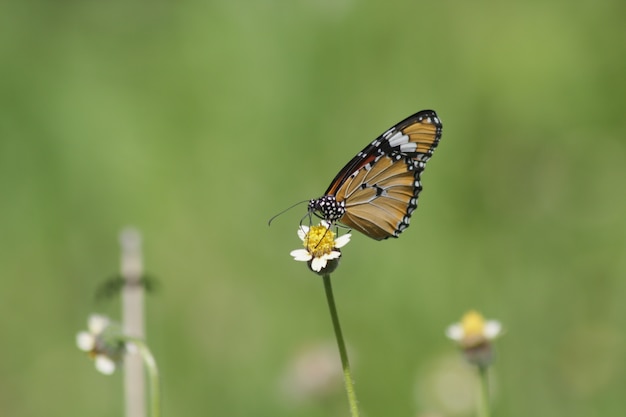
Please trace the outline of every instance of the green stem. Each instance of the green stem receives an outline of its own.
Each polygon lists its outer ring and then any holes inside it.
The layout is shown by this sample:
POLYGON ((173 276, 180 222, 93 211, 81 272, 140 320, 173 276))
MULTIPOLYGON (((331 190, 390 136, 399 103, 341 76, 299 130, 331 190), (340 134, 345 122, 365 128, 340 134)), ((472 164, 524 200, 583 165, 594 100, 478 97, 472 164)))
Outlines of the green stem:
POLYGON ((160 382, 158 368, 154 357, 146 344, 141 339, 130 337, 125 337, 125 342, 135 345, 144 362, 150 379, 150 404, 151 402, 150 413, 150 417, 160 417, 160 382))
POLYGON ((350 408, 351 417, 359 417, 359 414, 356 397, 345 344, 342 334, 331 285, 330 275, 326 274, 323 277, 326 295, 336 338, 342 364, 344 380, 350 408))
POLYGON ((480 386, 480 392, 479 417, 489 417, 490 415, 489 395, 488 376, 488 366, 479 366, 480 386))

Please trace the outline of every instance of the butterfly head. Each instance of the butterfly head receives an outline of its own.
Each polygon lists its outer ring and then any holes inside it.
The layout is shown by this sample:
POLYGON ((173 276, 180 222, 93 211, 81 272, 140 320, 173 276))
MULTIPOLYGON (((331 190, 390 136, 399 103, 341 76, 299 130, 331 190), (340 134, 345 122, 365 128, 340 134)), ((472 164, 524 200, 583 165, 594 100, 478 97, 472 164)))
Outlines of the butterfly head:
POLYGON ((342 218, 346 211, 344 201, 337 201, 335 197, 331 195, 326 195, 316 199, 310 200, 308 204, 308 211, 331 223, 333 223, 342 218))

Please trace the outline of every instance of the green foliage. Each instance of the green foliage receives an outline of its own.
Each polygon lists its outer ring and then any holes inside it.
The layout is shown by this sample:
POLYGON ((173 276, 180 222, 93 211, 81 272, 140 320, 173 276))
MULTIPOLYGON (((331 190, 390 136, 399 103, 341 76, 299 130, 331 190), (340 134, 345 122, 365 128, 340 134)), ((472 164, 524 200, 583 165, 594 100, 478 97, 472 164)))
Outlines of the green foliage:
MULTIPOLYGON (((624 414, 626 295, 626 122, 626 52, 623 2, 497 2, 253 1, 204 2, 75 2, 17 1, 0 4, 0 262, 4 285, 0 295, 2 350, 0 361, 0 415, 24 416, 121 415, 121 376, 101 377, 73 345, 73 338, 93 310, 117 316, 117 302, 94 303, 94 293, 102 282, 118 273, 118 232, 129 223, 143 231, 147 272, 159 281, 159 291, 148 299, 148 341, 162 371, 164 416, 308 416, 347 415, 345 398, 299 405, 287 404, 279 388, 282 373, 301 346, 333 338, 321 280, 288 256, 300 243, 295 232, 304 208, 286 213, 268 229, 267 218, 294 202, 319 196, 341 166, 380 132, 418 109, 435 108, 444 123, 443 138, 423 177, 424 189, 410 228, 396 241, 375 242, 355 234, 332 281, 346 339, 355 357, 353 370, 362 413, 373 416, 413 416, 430 411, 453 415, 440 407, 429 371, 456 352, 442 332, 471 307, 503 322, 507 333, 497 344, 493 416, 557 415, 582 417, 624 414)), ((451 385, 444 395, 458 396, 451 385)))

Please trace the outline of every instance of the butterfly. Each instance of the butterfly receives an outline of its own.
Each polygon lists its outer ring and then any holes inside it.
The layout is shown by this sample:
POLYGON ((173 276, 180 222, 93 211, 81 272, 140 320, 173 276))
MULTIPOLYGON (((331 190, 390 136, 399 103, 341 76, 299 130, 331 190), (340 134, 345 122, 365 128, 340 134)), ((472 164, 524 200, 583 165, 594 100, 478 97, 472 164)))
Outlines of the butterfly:
POLYGON ((309 200, 308 207, 309 217, 312 213, 332 225, 339 223, 356 230, 375 240, 382 240, 391 237, 397 238, 409 225, 410 219, 418 204, 418 196, 422 189, 420 176, 438 144, 442 134, 442 124, 434 110, 424 110, 410 116, 389 129, 368 145, 343 167, 332 181, 322 197, 309 200))

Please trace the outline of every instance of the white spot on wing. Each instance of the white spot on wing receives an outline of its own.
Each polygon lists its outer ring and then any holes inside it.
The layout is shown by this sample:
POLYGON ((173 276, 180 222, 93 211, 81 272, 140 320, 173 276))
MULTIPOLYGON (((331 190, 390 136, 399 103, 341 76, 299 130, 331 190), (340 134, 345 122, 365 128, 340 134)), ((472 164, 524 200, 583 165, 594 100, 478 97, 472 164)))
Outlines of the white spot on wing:
POLYGON ((408 143, 404 143, 400 145, 400 148, 401 152, 407 153, 410 152, 415 152, 418 144, 410 142, 408 143))
POLYGON ((409 142, 409 137, 405 135, 400 132, 396 132, 394 135, 389 138, 389 143, 391 147, 396 147, 400 146, 409 142))

